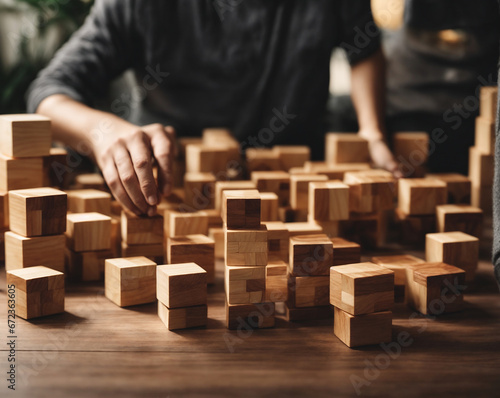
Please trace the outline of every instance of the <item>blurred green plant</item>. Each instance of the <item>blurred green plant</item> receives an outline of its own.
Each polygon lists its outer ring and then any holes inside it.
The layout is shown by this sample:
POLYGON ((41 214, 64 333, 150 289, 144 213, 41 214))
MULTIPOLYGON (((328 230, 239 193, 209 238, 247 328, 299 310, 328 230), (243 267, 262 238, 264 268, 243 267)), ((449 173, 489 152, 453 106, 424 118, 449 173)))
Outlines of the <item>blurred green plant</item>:
POLYGON ((64 44, 75 30, 81 25, 88 14, 94 0, 0 0, 0 14, 3 18, 10 17, 18 19, 20 28, 18 32, 6 32, 1 30, 6 28, 0 26, 0 34, 8 36, 10 45, 5 51, 15 52, 15 60, 13 64, 8 65, 0 58, 0 113, 21 113, 26 111, 25 94, 30 84, 51 59, 55 51, 64 44), (51 40, 51 45, 46 44, 51 40))

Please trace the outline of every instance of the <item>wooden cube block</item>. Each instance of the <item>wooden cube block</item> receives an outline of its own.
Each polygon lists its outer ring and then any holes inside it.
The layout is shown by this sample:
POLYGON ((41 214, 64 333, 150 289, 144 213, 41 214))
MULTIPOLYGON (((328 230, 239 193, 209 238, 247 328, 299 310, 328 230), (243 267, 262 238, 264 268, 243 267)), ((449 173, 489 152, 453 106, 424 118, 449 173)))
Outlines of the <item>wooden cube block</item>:
POLYGON ((72 170, 68 165, 68 159, 69 157, 67 149, 56 147, 54 148, 50 148, 49 156, 43 157, 43 169, 44 181, 43 186, 58 187, 64 189, 68 186, 72 170))
POLYGON ((347 220, 349 217, 349 186, 346 185, 339 181, 328 181, 326 182, 313 182, 309 183, 309 215, 310 221, 314 220, 321 221, 330 221, 347 220))
POLYGON ((274 327, 275 323, 275 303, 269 303, 241 304, 237 305, 226 303, 226 328, 232 330, 244 330, 266 328, 274 327))
POLYGON ((290 252, 289 271, 294 276, 324 276, 329 275, 329 270, 333 263, 333 248, 332 241, 324 234, 319 234, 315 235, 304 235, 294 236, 290 238, 290 244, 289 248, 290 252))
POLYGON ((32 189, 9 191, 9 224, 12 231, 27 237, 62 234, 66 229, 67 194, 59 190, 51 188, 36 188, 32 189))
POLYGON ((223 227, 223 223, 221 214, 219 210, 213 209, 205 209, 203 211, 207 217, 208 226, 209 230, 211 228, 221 228, 223 227))
POLYGON ((482 86, 480 92, 480 116, 493 121, 496 119, 497 105, 498 88, 495 86, 482 86))
POLYGON ((56 235, 36 237, 25 237, 10 231, 5 233, 5 260, 6 270, 11 270, 41 265, 48 267, 64 273, 64 259, 65 235, 56 235))
MULTIPOLYGON (((110 216, 111 214, 111 195, 108 193, 101 190, 91 189, 84 189, 80 190, 72 190, 66 191, 68 199, 68 211, 75 213, 80 213, 95 212, 110 216)), ((121 205, 119 205, 120 211, 121 214, 121 205)))
POLYGON ((256 184, 250 181, 246 181, 240 180, 242 181, 217 181, 215 184, 215 209, 222 211, 222 193, 226 190, 239 190, 237 191, 246 190, 256 190, 256 184))
POLYGON ((280 260, 285 262, 289 262, 289 238, 290 234, 286 226, 283 222, 267 222, 263 223, 267 229, 268 254, 269 260, 280 260))
POLYGON ((308 210, 309 206, 309 183, 316 181, 327 181, 328 177, 324 175, 312 174, 300 174, 290 175, 290 204, 293 209, 308 210))
POLYGON ((202 305, 177 308, 169 308, 159 301, 158 304, 158 315, 169 331, 170 330, 174 330, 191 328, 196 327, 206 326, 207 322, 207 305, 202 305))
POLYGON ((359 244, 347 240, 342 238, 334 237, 336 238, 331 238, 333 249, 333 266, 349 264, 358 263, 361 261, 361 247, 359 244))
POLYGON ((282 170, 282 164, 278 152, 272 149, 266 148, 248 148, 246 151, 246 159, 247 171, 251 173, 255 171, 271 171, 282 170))
POLYGON ((438 180, 426 178, 422 178, 408 179, 404 178, 399 180, 399 191, 398 208, 406 214, 409 215, 421 215, 434 214, 436 206, 446 203, 447 197, 447 191, 446 184, 443 182, 438 180))
POLYGON ((227 302, 230 304, 251 304, 264 302, 266 289, 266 266, 225 266, 225 289, 227 302))
POLYGON ((479 255, 479 241, 476 237, 460 232, 446 232, 442 233, 427 234, 426 238, 426 262, 432 262, 445 263, 463 269, 466 273, 465 281, 469 282, 473 280, 478 263, 479 255))
POLYGON ((346 172, 353 172, 366 170, 370 170, 371 168, 369 163, 349 163, 333 164, 325 162, 311 161, 305 163, 304 168, 305 172, 313 173, 319 175, 323 175, 327 176, 328 180, 343 180, 346 172))
POLYGON ((184 177, 185 203, 193 208, 193 210, 200 210, 214 207, 215 183, 215 176, 211 173, 198 173, 192 172, 190 173, 186 173, 184 177))
POLYGON ((343 310, 353 315, 358 315, 389 310, 392 308, 394 301, 394 272, 384 267, 368 262, 331 267, 330 272, 330 304, 343 310))
POLYGON ((157 264, 154 262, 144 257, 129 257, 125 258, 105 259, 105 296, 114 303, 121 307, 150 303, 156 301, 156 274, 157 264))
POLYGON ((191 235, 180 237, 167 238, 167 245, 166 256, 168 264, 174 264, 192 262, 197 264, 207 272, 207 282, 211 284, 215 282, 215 273, 214 240, 204 235, 197 234, 199 235, 191 235))
POLYGON ((64 299, 65 295, 64 282, 64 274, 55 270, 42 266, 35 266, 24 269, 19 269, 7 271, 7 288, 9 292, 12 288, 15 292, 15 315, 25 319, 30 319, 64 312, 64 299))
POLYGON ((278 261, 273 261, 266 265, 265 274, 266 285, 265 296, 265 302, 282 302, 286 301, 288 296, 287 279, 288 265, 284 261, 276 260, 278 261))
POLYGON ((426 234, 435 232, 436 228, 436 215, 408 215, 399 209, 395 209, 395 218, 398 228, 398 234, 399 242, 403 244, 418 245, 425 243, 425 238, 426 234))
POLYGON ((213 173, 217 179, 227 179, 227 169, 231 167, 232 162, 235 157, 239 157, 239 148, 235 148, 231 146, 223 144, 218 146, 210 146, 203 144, 190 144, 186 146, 186 170, 189 174, 190 172, 209 173, 213 173))
POLYGON ((280 206, 286 206, 289 204, 290 188, 290 176, 287 172, 281 171, 256 171, 251 173, 251 179, 255 184, 257 189, 261 192, 273 192, 279 196, 280 206))
POLYGON ((234 137, 232 133, 229 129, 223 128, 213 127, 215 128, 207 128, 203 129, 202 134, 202 141, 204 145, 211 146, 220 146, 221 144, 235 147, 239 149, 239 143, 234 137))
POLYGON ((405 178, 412 177, 425 177, 425 166, 427 162, 429 149, 429 135, 425 132, 400 132, 393 135, 393 152, 402 174, 405 178))
POLYGON ((481 152, 486 154, 493 155, 495 146, 495 119, 489 119, 482 117, 477 117, 475 120, 475 147, 481 152))
POLYGON ((460 231, 473 236, 480 238, 482 234, 483 220, 483 211, 479 208, 467 205, 460 205, 450 204, 448 205, 441 205, 436 207, 436 214, 437 226, 436 230, 439 232, 445 232, 460 231))
POLYGON ((427 177, 437 179, 446 183, 447 191, 447 203, 452 204, 471 204, 471 182, 469 178, 463 175, 455 173, 436 173, 434 174, 428 174, 427 177))
POLYGON ((394 200, 396 192, 396 182, 392 174, 381 170, 368 170, 370 171, 352 172, 345 173, 344 179, 344 183, 349 186, 349 208, 351 212, 366 213, 370 213, 393 209, 394 207, 394 200))
POLYGON ((281 170, 287 171, 294 167, 302 167, 306 161, 310 161, 310 148, 307 146, 273 146, 273 151, 278 154, 278 156, 281 166, 281 170))
POLYGON ((278 196, 274 193, 268 192, 260 193, 261 205, 261 221, 278 221, 278 216, 279 200, 278 196))
POLYGON ((292 237, 300 235, 311 235, 322 234, 323 230, 321 226, 315 223, 309 222, 288 222, 283 225, 287 228, 289 232, 289 236, 292 237))
MULTIPOLYGON (((494 168, 494 155, 482 153, 477 147, 469 147, 469 177, 471 181, 472 187, 493 186, 494 168)), ((473 203, 472 201, 473 206, 480 207, 473 203)))
POLYGON ((121 234, 123 241, 130 245, 138 244, 141 245, 146 245, 161 244, 163 241, 163 231, 164 221, 162 216, 158 215, 150 217, 138 217, 123 210, 121 217, 121 234))
POLYGON ((170 210, 164 212, 164 234, 168 237, 173 237, 197 234, 202 234, 206 235, 208 232, 208 217, 206 213, 202 211, 196 212, 185 212, 170 210))
POLYGON ((124 257, 132 257, 143 256, 153 261, 158 264, 164 263, 164 248, 163 244, 139 245, 129 245, 125 242, 121 241, 121 255, 124 257))
POLYGON ((285 302, 285 318, 288 322, 292 322, 309 321, 316 320, 329 319, 333 317, 333 311, 331 305, 325 306, 307 307, 297 308, 288 306, 285 302))
POLYGON ((224 242, 224 229, 222 228, 209 228, 209 232, 208 235, 214 242, 214 253, 215 259, 223 259, 225 255, 224 242))
POLYGON ((67 223, 66 234, 68 247, 72 250, 77 252, 103 250, 107 250, 111 248, 111 217, 97 213, 75 213, 67 215, 67 223))
POLYGON ((350 213, 350 217, 349 220, 343 221, 339 221, 339 235, 349 240, 357 243, 366 248, 376 248, 384 245, 386 241, 387 229, 387 212, 377 212, 375 213, 350 213))
POLYGON ((305 307, 324 306, 329 304, 329 294, 330 280, 329 276, 315 276, 295 277, 291 275, 288 275, 288 296, 287 303, 289 307, 300 308, 305 307))
POLYGON ((10 158, 0 154, 0 191, 6 191, 31 188, 42 187, 44 182, 43 167, 43 157, 23 158, 10 158))
POLYGON ((355 347, 367 345, 372 345, 384 343, 388 343, 392 341, 392 311, 386 311, 354 316, 338 308, 334 308, 334 334, 345 344, 349 347, 355 347))
POLYGON ((51 125, 50 119, 41 115, 33 114, 19 114, 15 115, 0 115, 0 152, 5 155, 14 158, 40 157, 49 155, 52 140, 51 125))
POLYGON ((175 308, 205 305, 207 304, 207 274, 205 270, 193 262, 187 263, 163 265, 157 267, 157 299, 170 309, 175 308))
POLYGON ((465 276, 465 272, 461 269, 447 264, 446 263, 428 263, 412 265, 407 268, 407 301, 410 306, 423 314, 434 315, 439 315, 446 313, 460 311, 463 307, 463 292, 465 276))
POLYGON ((235 230, 225 229, 225 265, 234 266, 263 266, 267 265, 268 259, 268 251, 267 230, 263 224, 259 229, 253 230, 235 230))
POLYGON ((98 173, 84 173, 79 175, 75 177, 74 185, 73 188, 78 190, 87 189, 93 189, 105 191, 107 190, 105 181, 102 175, 98 173))
POLYGON ((104 250, 78 253, 66 248, 65 255, 66 271, 71 280, 84 282, 93 281, 99 281, 103 279, 105 264, 105 259, 115 258, 110 250, 104 250))
POLYGON ((328 133, 325 137, 326 142, 325 145, 325 158, 326 162, 331 164, 348 163, 367 163, 370 161, 370 157, 368 145, 368 141, 362 138, 357 133, 328 133))

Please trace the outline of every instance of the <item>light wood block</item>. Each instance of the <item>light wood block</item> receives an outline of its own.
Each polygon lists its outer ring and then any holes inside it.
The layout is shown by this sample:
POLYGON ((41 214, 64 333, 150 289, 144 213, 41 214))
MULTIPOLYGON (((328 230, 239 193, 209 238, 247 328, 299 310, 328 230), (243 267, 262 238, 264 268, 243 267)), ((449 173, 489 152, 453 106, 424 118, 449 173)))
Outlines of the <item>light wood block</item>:
POLYGON ((477 117, 475 120, 475 147, 481 152, 486 154, 493 155, 495 146, 495 119, 491 120, 483 117, 477 117))
POLYGON ((251 179, 255 184, 257 189, 261 192, 274 192, 279 198, 280 206, 286 206, 289 204, 290 188, 290 176, 287 172, 281 171, 256 171, 251 173, 251 179))
POLYGON ((317 276, 295 277, 289 274, 288 279, 288 298, 287 303, 289 307, 296 308, 321 306, 325 306, 329 304, 329 294, 330 280, 329 276, 317 276))
POLYGON ((446 183, 447 189, 447 203, 452 204, 471 204, 471 182, 469 178, 463 175, 455 173, 436 173, 434 174, 428 174, 427 177, 437 179, 446 183))
POLYGON ((208 232, 208 217, 206 213, 202 211, 190 213, 191 212, 185 212, 170 210, 164 212, 164 235, 167 237, 173 237, 200 234, 206 235, 208 232))
POLYGON ((483 211, 479 208, 467 205, 461 205, 450 204, 446 205, 441 205, 436 207, 437 232, 445 232, 460 231, 473 236, 480 238, 482 234, 483 224, 483 211))
POLYGON ((278 216, 279 200, 278 196, 274 193, 268 192, 260 193, 261 205, 261 221, 278 221, 278 216))
POLYGON ((264 302, 266 290, 266 266, 225 266, 225 285, 226 299, 229 304, 251 304, 264 302))
POLYGON ((399 242, 403 244, 416 245, 420 245, 424 243, 426 234, 436 232, 436 219, 435 214, 429 215, 408 215, 399 209, 395 209, 395 220, 397 224, 399 242))
POLYGON ((330 304, 343 310, 353 315, 358 315, 389 310, 392 308, 394 301, 394 272, 382 266, 368 262, 352 264, 331 267, 330 272, 330 304))
POLYGON ((481 152, 477 147, 469 147, 469 177, 471 181, 472 187, 485 186, 493 186, 494 168, 494 156, 490 154, 486 154, 481 152))
POLYGON ((463 292, 465 276, 465 272, 461 269, 444 263, 432 263, 416 264, 407 268, 407 291, 406 295, 408 305, 423 314, 436 316, 441 314, 459 311, 463 308, 463 292))
POLYGON ((404 178, 399 180, 399 193, 398 208, 407 215, 427 215, 434 214, 436 206, 447 203, 447 189, 445 183, 436 179, 422 178, 408 179, 404 178))
POLYGON ((396 181, 391 173, 380 170, 368 170, 370 171, 352 172, 346 172, 344 178, 344 183, 349 186, 349 207, 350 211, 360 213, 370 213, 394 209, 394 200, 396 193, 396 181))
POLYGON ((104 275, 105 261, 106 259, 115 258, 111 250, 94 251, 77 253, 69 249, 65 249, 65 255, 66 271, 70 279, 83 282, 96 281, 102 280, 104 275))
POLYGON ((302 235, 290 237, 290 244, 289 249, 290 253, 289 270, 293 276, 325 276, 329 275, 329 270, 333 263, 333 248, 332 241, 324 234, 318 234, 316 235, 302 235))
POLYGON ((97 173, 86 173, 76 176, 75 179, 73 189, 79 189, 77 190, 88 189, 93 189, 105 191, 107 190, 105 181, 101 174, 97 173))
POLYGON ((9 191, 9 224, 11 230, 21 235, 29 237, 47 235, 58 235, 64 233, 66 229, 67 195, 62 191, 51 188, 36 188, 32 189, 9 191))
POLYGON ((268 238, 266 226, 262 225, 259 229, 251 230, 235 230, 225 229, 225 265, 234 266, 265 266, 268 262, 268 238))
POLYGON ((67 226, 66 230, 67 244, 70 249, 76 252, 104 250, 109 250, 111 247, 111 217, 97 213, 75 213, 67 215, 67 226))
POLYGON ((207 305, 202 305, 170 309, 161 302, 159 300, 158 305, 158 315, 169 331, 170 330, 176 330, 183 329, 206 326, 207 322, 207 305))
POLYGON ((307 146, 275 146, 272 151, 277 152, 280 163, 282 170, 287 171, 294 167, 303 167, 304 163, 310 160, 310 148, 307 146))
POLYGON ((250 174, 255 171, 276 171, 282 169, 282 163, 279 156, 278 152, 272 149, 268 148, 247 148, 246 151, 246 160, 247 170, 250 174))
POLYGON ((42 266, 37 266, 33 267, 7 271, 6 279, 8 288, 14 287, 15 291, 15 306, 16 316, 20 317, 24 319, 29 319, 56 314, 64 312, 64 301, 65 295, 64 274, 55 270, 42 266))
POLYGON ((329 181, 325 182, 309 182, 309 221, 315 220, 320 221, 332 221, 347 220, 349 217, 349 194, 350 196, 349 186, 339 181, 329 181))
POLYGON ((273 328, 275 324, 275 303, 265 303, 251 304, 235 305, 226 303, 226 327, 230 330, 242 330, 247 331, 250 329, 273 328))
POLYGON ((132 257, 143 256, 157 263, 158 264, 162 264, 164 259, 164 244, 139 245, 129 245, 125 242, 121 241, 121 255, 124 257, 132 257))
POLYGON ((322 227, 316 223, 306 222, 286 222, 285 225, 289 232, 290 237, 301 235, 314 235, 323 233, 322 227))
POLYGON ((345 344, 350 348, 368 345, 374 345, 384 343, 388 343, 392 341, 392 311, 386 311, 354 316, 338 308, 334 308, 334 334, 345 344))
POLYGON ((157 267, 157 299, 170 309, 177 308, 203 305, 207 305, 207 275, 206 271, 195 263, 191 262, 189 263, 162 265, 157 267))
POLYGON ((317 320, 330 319, 333 317, 333 311, 330 305, 326 306, 306 307, 299 308, 289 307, 285 302, 285 319, 289 322, 296 322, 317 320))
POLYGON ((144 257, 129 257, 125 258, 105 259, 105 296, 117 305, 121 307, 150 303, 156 301, 156 276, 157 264, 154 262, 144 257))
POLYGON ((208 221, 208 228, 222 228, 223 226, 223 222, 221 214, 219 210, 213 209, 205 209, 203 211, 207 217, 208 221))
POLYGON ((216 181, 215 176, 211 173, 198 173, 192 172, 190 173, 186 173, 184 177, 185 203, 190 206, 195 210, 200 210, 214 207, 215 183, 216 181))
POLYGON ((328 133, 325 137, 325 158, 326 162, 331 164, 348 163, 369 163, 370 161, 368 142, 355 133, 328 133))
POLYGON ((130 245, 138 244, 139 245, 146 245, 161 244, 163 241, 163 232, 164 220, 162 216, 158 215, 150 217, 139 217, 130 213, 123 211, 121 215, 121 234, 123 241, 130 245))
POLYGON ((214 253, 215 259, 223 259, 225 255, 224 242, 224 229, 222 228, 209 228, 208 237, 212 239, 214 242, 214 253))
POLYGON ((309 206, 309 183, 316 181, 327 181, 329 178, 323 175, 313 174, 296 174, 290 175, 290 206, 294 209, 308 210, 309 206))
POLYGON ((167 243, 166 256, 168 264, 173 264, 193 262, 202 268, 207 272, 207 281, 210 285, 215 282, 215 267, 214 244, 214 240, 204 235, 187 235, 189 236, 179 237, 167 238, 167 243))
POLYGON ((339 237, 334 237, 336 238, 331 238, 333 249, 333 266, 349 264, 358 263, 361 261, 361 246, 358 244, 339 237))
POLYGON ((43 186, 58 187, 64 189, 68 186, 72 170, 68 165, 69 156, 67 150, 63 148, 56 147, 54 148, 50 148, 50 155, 43 157, 43 169, 44 181, 43 186))
POLYGON ((328 180, 343 180, 346 172, 354 172, 359 171, 370 170, 371 168, 369 163, 349 163, 333 164, 321 161, 310 161, 305 163, 304 168, 305 172, 312 173, 319 175, 323 175, 327 176, 328 180))
POLYGON ((204 145, 211 146, 215 146, 226 145, 232 147, 239 148, 239 143, 234 137, 231 131, 228 129, 220 127, 215 127, 211 128, 207 128, 203 129, 202 134, 202 141, 204 145))
POLYGON ((263 223, 267 229, 268 252, 268 256, 270 260, 280 260, 285 262, 289 262, 289 238, 290 234, 286 226, 283 222, 265 222, 263 223))
POLYGON ((0 191, 0 229, 4 229, 8 228, 9 224, 9 207, 8 196, 8 192, 0 191))
POLYGON ((222 211, 222 193, 226 190, 239 190, 237 191, 246 190, 256 190, 256 184, 250 181, 246 181, 240 180, 242 181, 217 181, 215 184, 215 209, 222 211))
POLYGON ((227 228, 232 229, 249 229, 258 228, 261 222, 261 200, 260 193, 256 190, 249 190, 231 191, 227 190, 223 192, 223 207, 221 212, 223 221, 227 228))
POLYGON ((283 302, 287 300, 288 294, 288 284, 287 280, 288 266, 284 261, 276 260, 270 262, 266 265, 265 274, 266 285, 265 296, 265 302, 283 302))
POLYGON ((44 116, 35 114, 17 114, 15 115, 0 115, 0 152, 6 156, 14 158, 23 158, 47 156, 50 154, 50 150, 52 138, 50 119, 44 116))
POLYGON ((429 135, 425 132, 400 132, 393 135, 393 152, 396 159, 400 166, 400 170, 403 176, 407 177, 424 177, 426 172, 425 167, 428 159, 429 147, 429 135))
POLYGON ((491 216, 493 208, 493 191, 492 186, 472 186, 471 191, 471 204, 476 207, 478 207, 482 209, 485 216, 491 216))
POLYGON ((190 144, 186 146, 186 171, 189 173, 193 172, 204 173, 213 173, 216 177, 216 179, 221 180, 227 179, 227 171, 235 162, 237 163, 239 159, 239 149, 227 144, 221 143, 221 145, 215 146, 210 146, 203 144, 190 144))
POLYGON ((42 187, 44 183, 43 166, 43 157, 23 158, 10 158, 0 154, 0 191, 6 191, 24 189, 42 187))
POLYGON ((65 239, 65 235, 55 235, 35 237, 25 237, 10 231, 5 233, 5 262, 6 270, 11 270, 41 265, 48 267, 64 273, 64 259, 65 239))
POLYGON ((497 105, 498 88, 495 86, 482 86, 480 92, 480 116, 493 121, 496 119, 497 105))
MULTIPOLYGON (((68 211, 74 213, 80 213, 95 212, 110 216, 111 214, 111 195, 108 193, 101 190, 91 189, 84 189, 80 190, 70 190, 66 192, 68 199, 68 211)), ((121 206, 117 201, 118 205, 121 213, 121 206)))
POLYGON ((473 281, 478 264, 479 256, 479 240, 475 237, 462 232, 446 232, 442 233, 426 234, 426 261, 444 263, 463 269, 466 273, 465 280, 468 282, 473 281))

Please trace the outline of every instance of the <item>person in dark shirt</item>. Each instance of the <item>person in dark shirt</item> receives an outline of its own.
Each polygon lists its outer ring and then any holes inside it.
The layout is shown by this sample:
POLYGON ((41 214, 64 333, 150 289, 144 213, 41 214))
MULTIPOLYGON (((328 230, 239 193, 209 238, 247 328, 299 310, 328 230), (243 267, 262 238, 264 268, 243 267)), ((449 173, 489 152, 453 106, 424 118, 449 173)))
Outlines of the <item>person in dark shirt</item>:
POLYGON ((332 49, 338 46, 345 48, 352 68, 352 96, 359 120, 359 134, 368 140, 374 164, 395 172, 397 166, 384 141, 384 59, 380 47, 379 32, 372 19, 369 0, 286 0, 250 0, 235 2, 204 0, 98 0, 85 24, 58 53, 32 85, 28 94, 28 110, 52 117, 54 138, 94 157, 114 195, 123 205, 137 214, 154 214, 161 194, 168 195, 170 187, 170 161, 173 153, 174 135, 197 135, 205 127, 227 127, 244 146, 268 146, 280 144, 311 144, 316 157, 323 150, 323 121, 329 86, 330 60, 332 49), (144 94, 140 111, 128 120, 95 109, 95 101, 105 95, 111 81, 131 68, 144 94), (158 188, 154 181, 151 162, 153 156, 159 165, 158 188), (272 137, 261 133, 274 127, 272 137), (277 120, 281 121, 279 126, 270 126, 277 120))

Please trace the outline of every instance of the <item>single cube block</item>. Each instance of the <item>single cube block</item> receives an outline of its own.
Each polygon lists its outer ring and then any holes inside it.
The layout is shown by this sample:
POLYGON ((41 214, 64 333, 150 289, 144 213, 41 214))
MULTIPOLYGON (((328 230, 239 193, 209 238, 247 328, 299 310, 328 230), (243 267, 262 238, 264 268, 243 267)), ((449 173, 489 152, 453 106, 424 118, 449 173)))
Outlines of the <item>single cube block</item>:
POLYGON ((290 252, 289 271, 294 276, 322 276, 329 275, 329 270, 333 263, 333 247, 332 242, 325 233, 315 235, 304 235, 294 236, 290 238, 290 244, 289 248, 290 252))
POLYGON ((65 239, 65 235, 57 235, 34 237, 25 237, 10 231, 5 233, 5 260, 6 270, 11 270, 30 267, 33 266, 42 265, 64 273, 64 259, 65 239))
POLYGON ((279 261, 273 261, 266 265, 266 281, 265 302, 283 302, 287 300, 288 292, 287 283, 287 277, 288 267, 286 263, 278 260, 279 261))
POLYGON ((274 146, 272 150, 277 153, 281 164, 281 169, 287 171, 294 167, 302 167, 306 161, 310 161, 310 148, 307 146, 300 146, 274 146))
POLYGON ((247 148, 246 151, 246 166, 248 172, 251 173, 257 171, 271 171, 282 170, 282 164, 278 152, 272 149, 268 148, 247 148))
POLYGON ((175 308, 203 305, 207 305, 207 275, 206 271, 195 263, 190 263, 163 265, 157 267, 157 299, 170 309, 175 308))
POLYGON ((261 202, 260 193, 256 190, 251 190, 231 191, 227 190, 223 192, 223 201, 222 218, 228 229, 252 229, 260 227, 261 217, 261 202))
POLYGON ((460 232, 446 232, 442 233, 427 234, 426 238, 426 262, 436 262, 449 264, 462 269, 466 272, 466 281, 469 282, 473 280, 478 263, 479 255, 479 241, 476 237, 460 232))
POLYGON ((167 247, 166 256, 168 264, 175 264, 193 262, 197 264, 207 272, 207 282, 212 284, 215 280, 214 240, 204 235, 197 234, 199 235, 190 235, 182 237, 167 238, 167 247))
POLYGON ((295 277, 289 274, 288 279, 288 298, 287 302, 290 307, 298 308, 305 307, 324 306, 329 304, 329 294, 330 280, 329 276, 299 277, 295 277))
POLYGON ((111 195, 108 193, 100 190, 92 189, 84 189, 80 190, 74 190, 66 191, 68 199, 68 211, 75 213, 80 213, 95 212, 110 216, 111 214, 111 195))
POLYGON ((121 255, 124 257, 132 257, 143 256, 159 264, 164 263, 164 248, 163 244, 139 245, 129 245, 125 242, 121 241, 121 255))
POLYGON ((471 204, 471 180, 467 177, 463 175, 455 173, 436 173, 434 174, 428 174, 427 177, 436 179, 442 181, 446 183, 447 191, 447 203, 452 204, 471 204))
POLYGON ((330 221, 347 220, 349 217, 349 186, 346 185, 339 181, 330 181, 326 182, 311 182, 309 185, 309 216, 311 220, 326 221, 330 221))
POLYGON ((64 233, 66 229, 67 197, 66 193, 56 189, 50 188, 36 188, 32 189, 9 191, 9 207, 10 229, 19 234, 29 237, 47 235, 55 235, 64 233))
POLYGON ((288 306, 285 302, 285 319, 289 322, 295 322, 316 320, 329 319, 333 318, 333 309, 330 305, 326 306, 307 307, 297 308, 288 306))
POLYGON ((384 267, 368 262, 330 267, 330 304, 343 310, 353 315, 359 315, 374 312, 379 312, 392 309, 394 301, 394 272, 384 267))
POLYGON ((278 197, 275 193, 269 192, 260 193, 261 205, 261 221, 278 221, 278 215, 279 201, 278 197))
POLYGON ((206 235, 208 232, 208 217, 206 213, 202 211, 194 212, 185 212, 170 210, 164 212, 164 234, 168 237, 173 237, 197 234, 202 234, 206 235))
POLYGON ((78 253, 66 248, 65 252, 66 268, 68 276, 72 279, 76 281, 86 282, 91 281, 98 281, 102 280, 104 274, 105 262, 106 259, 115 258, 111 250, 107 250, 84 252, 78 253))
POLYGON ((230 145, 222 144, 219 146, 210 146, 203 144, 190 144, 186 146, 186 170, 189 174, 190 172, 213 173, 215 176, 220 175, 222 179, 227 178, 227 169, 229 168, 234 157, 239 157, 239 148, 235 148, 230 145))
POLYGON ((290 204, 293 209, 308 210, 309 206, 309 183, 312 182, 324 181, 322 182, 328 181, 328 176, 310 173, 308 174, 302 174, 290 175, 290 204))
POLYGON ((251 230, 225 230, 225 265, 234 266, 253 266, 258 265, 263 266, 267 265, 268 259, 268 252, 267 229, 263 224, 259 229, 251 230))
POLYGON ((156 301, 156 274, 157 264, 154 262, 144 257, 130 257, 126 258, 105 259, 105 296, 114 303, 121 307, 150 303, 156 301))
POLYGON ((227 302, 230 304, 245 304, 260 303, 264 302, 266 289, 266 266, 225 266, 225 289, 227 302))
POLYGON ((42 187, 44 183, 43 166, 43 157, 25 158, 9 158, 1 154, 0 155, 0 191, 6 191, 42 187))
POLYGON ((483 220, 483 211, 479 208, 467 205, 460 205, 451 204, 447 205, 441 205, 436 207, 437 232, 446 232, 459 231, 480 238, 482 234, 483 220))
POLYGON ((338 308, 334 308, 334 334, 345 344, 349 347, 355 347, 367 345, 372 345, 384 343, 388 343, 392 341, 392 311, 386 311, 354 316, 338 308))
POLYGON ((357 133, 328 133, 325 137, 326 142, 325 145, 325 156, 326 162, 331 164, 348 163, 368 163, 370 160, 368 141, 362 138, 357 133))
POLYGON ((163 241, 163 229, 164 223, 163 216, 159 215, 148 217, 138 217, 123 210, 121 217, 121 235, 123 240, 129 245, 140 244, 138 245, 161 244, 163 241))
POLYGON ((226 328, 232 330, 244 330, 266 328, 274 327, 275 323, 275 303, 238 304, 240 305, 228 304, 226 301, 226 328))
POLYGON ((289 238, 290 234, 286 226, 283 222, 265 222, 263 223, 267 229, 268 255, 269 259, 276 260, 281 260, 285 262, 289 262, 289 238))
POLYGON ((407 268, 407 292, 406 294, 408 305, 423 314, 434 315, 459 311, 463 308, 463 294, 465 277, 465 273, 462 269, 443 263, 428 263, 412 265, 407 268))
POLYGON ((39 157, 49 155, 52 140, 51 125, 50 119, 41 115, 33 114, 19 114, 15 115, 0 115, 0 152, 5 155, 14 158, 39 157))
POLYGON ((489 119, 482 117, 477 117, 475 120, 475 147, 483 153, 493 155, 495 146, 495 119, 489 119))
POLYGON ((279 198, 280 206, 286 206, 289 204, 290 188, 290 175, 284 171, 256 171, 251 173, 251 179, 255 184, 258 191, 263 192, 274 192, 279 198))
POLYGON ((333 246, 333 266, 349 264, 359 263, 361 259, 361 247, 359 244, 347 240, 342 238, 330 238, 333 246))
POLYGON ((423 178, 408 179, 404 178, 399 180, 399 200, 398 206, 406 215, 421 215, 434 214, 436 206, 446 203, 447 197, 447 189, 445 183, 435 179, 423 178))
POLYGON ((184 177, 185 203, 190 206, 195 210, 205 209, 214 207, 215 184, 216 180, 215 176, 211 173, 192 173, 186 173, 184 177))
POLYGON ((64 274, 55 270, 42 266, 35 266, 29 268, 7 271, 7 286, 8 292, 15 294, 15 315, 25 319, 30 319, 64 312, 64 300, 65 296, 64 281, 64 274))
POLYGON ((169 308, 159 301, 158 304, 158 315, 169 331, 170 330, 174 330, 191 328, 196 327, 206 326, 207 322, 207 305, 201 305, 188 307, 174 308, 169 308))
POLYGON ((427 162, 429 149, 429 135, 425 132, 401 132, 393 134, 393 152, 397 162, 400 164, 399 168, 403 176, 408 177, 423 177, 425 174, 425 166, 427 162))
POLYGON ((396 181, 391 173, 381 170, 367 170, 369 171, 351 172, 345 173, 344 179, 344 183, 349 186, 349 208, 351 212, 368 213, 394 209, 394 200, 396 192, 396 181))
POLYGON ((222 207, 223 198, 222 197, 222 193, 226 190, 239 190, 237 191, 246 190, 255 190, 257 186, 253 182, 245 180, 239 180, 237 181, 217 181, 215 184, 215 209, 221 211, 222 207))
POLYGON ((77 252, 103 250, 107 250, 111 248, 111 217, 97 213, 76 213, 67 215, 67 223, 66 234, 68 247, 72 250, 77 252))

